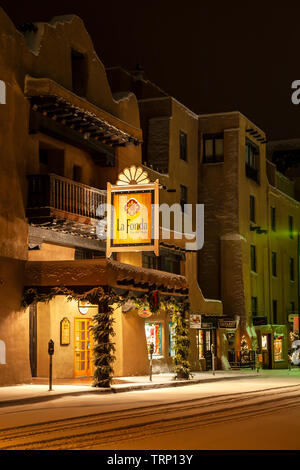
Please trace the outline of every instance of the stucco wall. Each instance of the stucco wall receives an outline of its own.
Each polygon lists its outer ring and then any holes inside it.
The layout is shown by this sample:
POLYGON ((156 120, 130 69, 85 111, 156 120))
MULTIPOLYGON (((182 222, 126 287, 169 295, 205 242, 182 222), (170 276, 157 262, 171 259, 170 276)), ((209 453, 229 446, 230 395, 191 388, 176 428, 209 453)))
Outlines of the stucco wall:
MULTIPOLYGON (((92 312, 82 316, 78 310, 78 305, 76 301, 68 301, 65 296, 57 296, 48 303, 38 303, 37 308, 37 377, 48 377, 49 371, 48 343, 51 338, 55 345, 55 353, 53 357, 53 378, 74 378, 74 336, 75 318, 92 318, 92 312), (60 321, 66 317, 70 322, 70 346, 60 346, 60 321)), ((169 315, 163 311, 156 313, 147 319, 141 318, 135 310, 122 314, 122 308, 116 308, 113 315, 115 336, 111 338, 116 347, 114 367, 114 376, 149 375, 149 360, 147 350, 145 330, 145 322, 159 322, 162 327, 162 353, 161 357, 153 359, 153 373, 172 371, 173 363, 169 353, 169 315)))
POLYGON ((21 309, 20 302, 22 291, 24 262, 19 260, 5 259, 0 257, 0 340, 5 343, 6 357, 5 364, 0 364, 0 385, 9 385, 29 382, 31 376, 29 364, 29 350, 28 346, 29 326, 28 311, 21 309))
MULTIPOLYGON (((26 74, 37 78, 49 78, 72 92, 71 61, 71 48, 86 55, 88 65, 86 94, 84 98, 113 116, 112 120, 116 123, 117 117, 119 124, 139 135, 139 110, 136 98, 133 94, 124 94, 115 100, 112 95, 103 65, 95 53, 91 39, 79 17, 71 16, 54 19, 50 24, 42 23, 37 24, 38 32, 21 34, 0 7, 0 79, 1 87, 0 118, 0 146, 1 150, 0 165, 0 294, 0 340, 4 341, 6 346, 6 365, 0 365, 0 385, 30 381, 29 356, 28 312, 20 309, 23 286, 23 278, 24 262, 27 258, 27 247, 28 229, 25 213, 27 194, 26 174, 39 172, 38 147, 39 135, 29 135, 29 102, 24 96, 24 83, 26 74)), ((72 178, 73 164, 83 165, 83 182, 89 185, 106 188, 106 182, 128 163, 141 161, 141 147, 124 148, 116 152, 117 168, 105 172, 100 169, 96 170, 88 153, 71 146, 43 136, 43 142, 65 149, 65 175, 72 178)), ((51 256, 57 259, 72 259, 73 253, 69 250, 68 255, 59 248, 51 252, 44 244, 40 252, 30 252, 30 259, 46 259, 51 256)), ((46 373, 44 364, 41 370, 46 373)), ((47 328, 42 334, 46 334, 47 328)))

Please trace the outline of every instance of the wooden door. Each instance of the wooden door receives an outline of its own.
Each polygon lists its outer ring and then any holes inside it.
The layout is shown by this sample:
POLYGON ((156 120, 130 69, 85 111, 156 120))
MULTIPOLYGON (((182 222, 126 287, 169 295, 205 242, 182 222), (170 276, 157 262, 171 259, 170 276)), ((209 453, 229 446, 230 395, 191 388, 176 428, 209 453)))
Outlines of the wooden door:
POLYGON ((75 377, 89 377, 93 375, 93 334, 91 329, 92 325, 92 319, 88 318, 75 318, 75 350, 74 373, 75 377))

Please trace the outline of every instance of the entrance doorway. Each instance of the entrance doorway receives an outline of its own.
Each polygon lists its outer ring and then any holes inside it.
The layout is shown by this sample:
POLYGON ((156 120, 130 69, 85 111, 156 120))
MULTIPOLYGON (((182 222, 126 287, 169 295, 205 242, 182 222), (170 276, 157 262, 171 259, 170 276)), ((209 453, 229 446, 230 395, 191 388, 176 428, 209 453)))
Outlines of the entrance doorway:
POLYGON ((93 334, 91 329, 92 327, 92 319, 88 318, 75 318, 75 352, 74 369, 74 373, 75 377, 88 377, 92 376, 93 372, 93 334))
POLYGON ((272 368, 272 359, 271 340, 271 334, 263 334, 261 338, 262 344, 263 365, 263 368, 270 369, 272 368))
POLYGON ((211 370, 212 368, 212 360, 211 345, 214 344, 214 349, 215 353, 214 353, 216 356, 216 341, 215 330, 211 329, 203 329, 201 330, 197 330, 197 338, 198 354, 198 358, 201 359, 205 359, 206 361, 206 370, 211 370))

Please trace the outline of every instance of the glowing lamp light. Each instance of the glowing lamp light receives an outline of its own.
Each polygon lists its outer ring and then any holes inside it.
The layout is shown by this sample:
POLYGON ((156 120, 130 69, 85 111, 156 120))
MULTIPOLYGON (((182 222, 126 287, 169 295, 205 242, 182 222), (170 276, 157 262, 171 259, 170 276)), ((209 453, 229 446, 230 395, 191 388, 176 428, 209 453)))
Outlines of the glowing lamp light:
POLYGON ((98 305, 94 305, 89 303, 89 302, 79 300, 78 303, 78 308, 79 312, 83 315, 86 315, 89 311, 89 310, 94 308, 98 308, 98 305))

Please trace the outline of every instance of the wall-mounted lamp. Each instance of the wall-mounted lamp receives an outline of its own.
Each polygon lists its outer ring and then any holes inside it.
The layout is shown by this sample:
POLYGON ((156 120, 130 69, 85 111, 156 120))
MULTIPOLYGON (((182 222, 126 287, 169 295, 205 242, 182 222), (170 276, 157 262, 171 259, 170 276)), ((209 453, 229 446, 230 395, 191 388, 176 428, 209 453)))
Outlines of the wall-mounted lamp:
POLYGON ((160 189, 165 190, 168 192, 176 192, 176 189, 169 189, 164 185, 162 185, 161 184, 160 189))
POLYGON ((90 302, 84 301, 79 300, 78 303, 78 308, 79 312, 83 315, 85 315, 90 312, 95 313, 97 312, 93 312, 94 309, 98 309, 98 305, 94 305, 89 303, 90 302))

